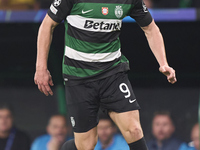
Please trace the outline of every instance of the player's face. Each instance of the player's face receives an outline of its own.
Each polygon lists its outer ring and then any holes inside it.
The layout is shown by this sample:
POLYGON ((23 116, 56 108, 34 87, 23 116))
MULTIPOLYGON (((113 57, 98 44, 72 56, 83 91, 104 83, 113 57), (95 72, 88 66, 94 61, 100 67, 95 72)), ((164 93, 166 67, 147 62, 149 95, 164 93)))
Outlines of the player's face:
POLYGON ((66 121, 63 117, 59 116, 56 116, 52 118, 51 119, 47 128, 47 132, 53 137, 58 139, 58 140, 62 142, 63 141, 66 139, 67 132, 67 128, 66 121))
POLYGON ((102 143, 106 143, 110 142, 111 138, 112 139, 114 131, 114 127, 112 125, 111 121, 107 120, 100 120, 97 128, 98 134, 98 136, 100 140, 102 143))
POLYGON ((9 131, 12 127, 13 123, 13 119, 12 115, 10 111, 6 109, 0 109, 0 132, 5 132, 9 131))
POLYGON ((197 125, 196 124, 192 131, 191 136, 192 141, 194 142, 194 147, 195 145, 196 150, 199 150, 199 126, 197 125))
POLYGON ((168 117, 170 116, 164 115, 158 115, 154 117, 152 127, 152 132, 156 139, 160 141, 170 138, 174 132, 175 129, 173 124, 170 118, 168 117))

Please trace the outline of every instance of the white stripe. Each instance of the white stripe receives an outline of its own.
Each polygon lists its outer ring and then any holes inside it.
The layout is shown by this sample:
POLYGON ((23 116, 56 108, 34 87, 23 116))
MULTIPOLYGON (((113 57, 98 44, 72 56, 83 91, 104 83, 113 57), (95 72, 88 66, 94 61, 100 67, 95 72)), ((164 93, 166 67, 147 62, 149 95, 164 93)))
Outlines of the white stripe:
POLYGON ((72 59, 81 61, 90 62, 106 62, 113 61, 115 59, 120 57, 121 55, 121 53, 120 49, 115 52, 107 53, 98 53, 94 54, 81 52, 75 50, 67 46, 65 48, 65 56, 66 56, 72 59))
POLYGON ((123 20, 115 19, 101 19, 91 18, 87 18, 77 15, 68 15, 66 19, 69 24, 74 27, 84 30, 88 31, 101 32, 110 32, 114 31, 119 30, 121 29, 122 21, 123 20))

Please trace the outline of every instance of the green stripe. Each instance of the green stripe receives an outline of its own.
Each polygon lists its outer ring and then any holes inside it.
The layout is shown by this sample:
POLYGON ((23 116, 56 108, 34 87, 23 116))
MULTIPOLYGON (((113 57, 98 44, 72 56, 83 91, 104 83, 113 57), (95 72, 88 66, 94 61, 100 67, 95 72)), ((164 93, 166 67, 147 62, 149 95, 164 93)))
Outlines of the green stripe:
POLYGON ((94 75, 104 70, 94 70, 86 69, 78 68, 71 66, 70 66, 63 64, 63 73, 65 74, 74 76, 79 77, 86 77, 94 75))
POLYGON ((115 63, 114 63, 112 67, 113 67, 119 64, 120 63, 124 63, 125 62, 129 63, 128 59, 123 55, 121 55, 121 60, 115 63))
MULTIPOLYGON (((63 73, 69 75, 79 77, 86 77, 94 75, 99 73, 103 71, 104 70, 95 70, 87 69, 77 68, 72 66, 66 65, 63 63, 63 73)), ((127 62, 128 64, 128 62, 127 58, 123 55, 122 54, 121 58, 122 59, 112 65, 110 68, 111 68, 121 63, 127 62)))
POLYGON ((122 63, 125 62, 129 63, 129 61, 123 54, 121 57, 121 61, 122 63))
POLYGON ((77 3, 76 5, 75 3, 72 9, 70 14, 73 15, 79 15, 87 18, 91 18, 106 19, 121 19, 125 17, 130 13, 128 12, 132 9, 130 8, 135 6, 130 4, 125 4, 107 3, 77 3), (123 15, 119 18, 116 17, 115 12, 116 6, 121 6, 123 13, 123 15), (102 7, 107 7, 108 9, 108 13, 107 15, 103 15, 102 11, 102 7), (93 11, 83 14, 82 15, 82 10, 85 11, 92 10, 93 8, 93 11))
POLYGON ((67 32, 68 26, 66 22, 65 25, 66 29, 65 38, 65 45, 71 48, 80 52, 89 53, 105 53, 114 52, 120 49, 121 46, 119 38, 116 40, 110 43, 94 43, 82 41, 74 38, 67 34, 67 32))

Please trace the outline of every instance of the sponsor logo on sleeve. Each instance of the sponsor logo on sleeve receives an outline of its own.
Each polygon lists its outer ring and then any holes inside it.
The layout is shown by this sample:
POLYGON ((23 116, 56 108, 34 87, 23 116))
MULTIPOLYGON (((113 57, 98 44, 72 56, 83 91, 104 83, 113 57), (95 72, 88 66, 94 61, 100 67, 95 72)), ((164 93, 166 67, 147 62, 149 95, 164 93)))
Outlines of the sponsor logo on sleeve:
POLYGON ((75 121, 74 117, 70 117, 71 123, 73 128, 75 125, 75 121))
POLYGON ((143 11, 146 12, 148 12, 148 10, 144 2, 142 2, 143 7, 143 11))
POLYGON ((62 0, 54 0, 53 5, 56 7, 58 7, 61 3, 62 0))
POLYGON ((51 12, 56 15, 58 11, 52 4, 50 7, 51 12))

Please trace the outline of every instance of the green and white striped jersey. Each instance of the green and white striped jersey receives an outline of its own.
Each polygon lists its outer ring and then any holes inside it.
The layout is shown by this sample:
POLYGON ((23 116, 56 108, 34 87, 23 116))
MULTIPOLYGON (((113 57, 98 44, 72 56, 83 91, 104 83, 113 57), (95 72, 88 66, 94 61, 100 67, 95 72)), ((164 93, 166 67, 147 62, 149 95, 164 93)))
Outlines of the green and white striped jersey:
POLYGON ((63 71, 65 82, 67 79, 69 84, 74 83, 78 83, 84 81, 92 81, 103 78, 121 72, 129 70, 129 65, 128 61, 125 56, 121 55, 121 47, 119 37, 122 24, 122 19, 127 16, 130 16, 135 19, 140 26, 146 26, 150 24, 152 20, 151 16, 142 0, 55 0, 50 7, 48 14, 53 20, 57 22, 62 22, 64 19, 65 29, 65 51, 63 61, 63 71))

